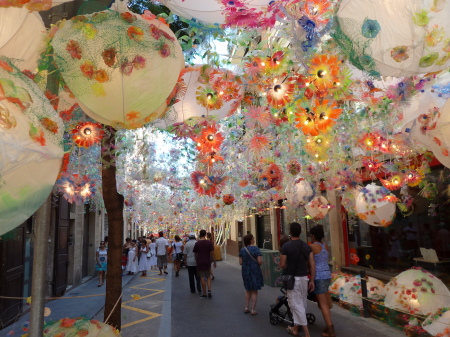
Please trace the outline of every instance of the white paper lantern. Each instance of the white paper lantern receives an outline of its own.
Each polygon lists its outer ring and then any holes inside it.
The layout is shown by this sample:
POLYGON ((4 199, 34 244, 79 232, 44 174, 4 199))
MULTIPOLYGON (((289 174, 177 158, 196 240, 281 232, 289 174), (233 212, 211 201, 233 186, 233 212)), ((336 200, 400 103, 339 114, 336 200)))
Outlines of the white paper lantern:
POLYGON ((450 3, 443 1, 419 0, 398 0, 394 2, 390 0, 343 0, 337 13, 340 30, 337 35, 339 44, 343 47, 349 56, 353 64, 360 68, 387 76, 401 77, 411 75, 423 74, 448 68, 450 64, 448 54, 450 50, 449 40, 450 26, 450 3))
POLYGON ((312 185, 308 181, 301 177, 297 177, 293 185, 288 185, 285 190, 285 193, 288 203, 297 207, 300 205, 304 205, 311 201, 315 194, 312 185))
POLYGON ((37 66, 37 62, 42 48, 43 40, 46 29, 41 16, 35 12, 31 12, 25 8, 2 8, 0 11, 0 54, 9 58, 17 60, 16 65, 19 69, 34 71, 37 66))
POLYGON ((431 139, 431 144, 430 142, 431 149, 436 158, 445 166, 450 168, 450 98, 440 111, 437 118, 434 122, 436 122, 436 126, 428 132, 431 139))
POLYGON ((318 196, 314 198, 306 205, 305 204, 305 209, 308 215, 312 217, 312 219, 316 221, 324 218, 328 213, 331 207, 328 201, 325 197, 321 196, 318 196))
POLYGON ((450 306, 450 292, 446 285, 439 279, 429 272, 420 268, 412 268, 401 273, 392 279, 385 287, 385 306, 393 309, 397 309, 421 315, 427 315, 441 308, 450 306))
POLYGON ((422 326, 423 329, 433 336, 448 336, 450 331, 450 307, 441 308, 436 311, 432 313, 423 321, 422 326))
MULTIPOLYGON (((354 305, 362 307, 363 303, 362 298, 361 279, 359 274, 346 280, 345 284, 340 288, 339 297, 340 300, 354 305)), ((367 284, 368 297, 371 298, 384 296, 384 283, 377 279, 372 277, 368 277, 367 284)))
POLYGON ((14 67, 7 58, 0 57, 0 235, 9 231, 23 223, 41 206, 50 194, 60 169, 63 155, 62 139, 64 130, 64 126, 61 119, 53 109, 50 103, 33 81, 21 73, 19 69, 14 67))
POLYGON ((51 43, 55 51, 57 64, 68 86, 86 113, 95 120, 119 128, 136 128, 152 121, 164 112, 166 100, 174 88, 184 64, 183 54, 179 44, 170 28, 157 19, 133 14, 122 7, 120 11, 110 10, 82 16, 78 16, 66 21, 59 31, 57 31, 51 43))
POLYGON ((389 191, 382 186, 378 186, 372 183, 366 186, 356 197, 356 209, 358 217, 369 225, 381 227, 386 227, 390 225, 395 216, 396 206, 395 202, 396 198, 388 193, 389 191))

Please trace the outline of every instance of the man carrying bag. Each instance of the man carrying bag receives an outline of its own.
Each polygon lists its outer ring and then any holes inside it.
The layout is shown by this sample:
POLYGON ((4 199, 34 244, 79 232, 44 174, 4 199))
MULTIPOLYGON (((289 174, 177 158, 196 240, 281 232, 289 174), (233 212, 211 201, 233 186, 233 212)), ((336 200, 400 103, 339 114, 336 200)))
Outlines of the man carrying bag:
POLYGON ((294 323, 294 327, 288 327, 288 331, 291 335, 298 336, 298 327, 301 325, 306 337, 310 337, 306 315, 306 310, 308 289, 311 293, 314 289, 314 282, 308 282, 308 272, 307 265, 309 264, 311 279, 314 280, 315 276, 315 265, 313 253, 309 245, 304 242, 300 239, 301 229, 301 225, 294 221, 290 226, 291 241, 284 244, 281 250, 280 263, 280 267, 286 270, 285 275, 290 275, 295 279, 293 288, 287 291, 288 301, 293 315, 294 323))

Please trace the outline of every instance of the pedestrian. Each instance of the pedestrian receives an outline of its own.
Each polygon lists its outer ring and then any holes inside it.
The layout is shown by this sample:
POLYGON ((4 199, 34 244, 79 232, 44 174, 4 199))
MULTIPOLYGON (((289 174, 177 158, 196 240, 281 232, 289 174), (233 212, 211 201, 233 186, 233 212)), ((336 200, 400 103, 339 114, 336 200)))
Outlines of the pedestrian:
POLYGON ((196 263, 195 254, 193 251, 195 245, 197 241, 196 240, 195 233, 189 233, 189 240, 186 244, 183 251, 184 255, 184 262, 187 267, 188 271, 190 289, 191 293, 195 293, 197 288, 198 294, 202 292, 201 288, 201 284, 199 276, 197 272, 197 267, 196 263))
MULTIPOLYGON (((206 236, 206 237, 210 242, 211 240, 211 242, 213 246, 213 255, 214 253, 214 240, 211 233, 209 231, 206 236)), ((214 280, 215 278, 213 271, 211 269, 210 274, 211 272, 211 280, 214 280)))
POLYGON ((159 237, 156 241, 156 248, 157 264, 157 268, 158 266, 160 272, 159 275, 162 275, 162 271, 164 270, 164 274, 168 274, 167 270, 166 272, 167 266, 167 254, 169 245, 168 240, 165 239, 163 231, 159 231, 159 237))
POLYGON ((261 267, 262 261, 262 255, 258 247, 254 245, 255 242, 253 234, 248 234, 243 237, 244 242, 244 246, 239 253, 239 263, 242 267, 242 271, 241 271, 245 289, 245 306, 244 313, 251 313, 251 315, 256 315, 257 311, 255 310, 257 301, 258 292, 264 285, 261 267))
POLYGON ((332 306, 331 295, 328 290, 331 282, 331 271, 328 264, 329 256, 326 245, 322 242, 324 237, 324 233, 323 226, 317 225, 310 229, 312 243, 310 246, 312 250, 316 267, 316 271, 314 281, 315 288, 313 293, 315 294, 324 319, 326 324, 326 327, 322 334, 323 337, 334 337, 336 336, 333 324, 331 318, 330 310, 332 306))
POLYGON ((184 246, 179 235, 175 235, 174 240, 176 241, 172 243, 172 249, 173 247, 172 254, 174 264, 174 268, 176 273, 176 277, 180 276, 179 275, 179 272, 181 268, 181 263, 183 260, 183 254, 184 246))
POLYGON ((141 245, 139 251, 139 257, 140 255, 139 262, 139 269, 142 273, 141 277, 143 277, 147 276, 147 269, 148 271, 150 267, 149 264, 149 259, 147 259, 147 255, 149 251, 149 247, 145 238, 143 237, 142 236, 141 245))
POLYGON ((201 282, 202 288, 202 293, 201 298, 212 298, 211 277, 211 261, 213 261, 214 268, 216 268, 216 262, 214 258, 214 249, 213 245, 211 241, 206 239, 206 230, 201 229, 199 236, 199 240, 195 243, 193 251, 195 254, 197 269, 201 282))
POLYGON ((156 250, 156 246, 155 239, 153 236, 149 245, 150 253, 149 263, 150 269, 151 270, 157 269, 157 263, 156 250))
POLYGON ((98 275, 99 279, 98 287, 99 287, 104 284, 105 278, 106 280, 107 262, 107 249, 104 241, 101 241, 99 247, 96 252, 96 260, 97 262, 96 267, 96 271, 98 271, 98 275))
POLYGON ((128 272, 127 275, 133 275, 137 272, 138 268, 138 251, 136 243, 136 239, 131 241, 131 246, 128 251, 128 258, 127 262, 126 271, 128 272))
POLYGON ((296 281, 293 290, 286 290, 290 308, 293 315, 294 325, 288 327, 288 333, 295 336, 299 336, 299 326, 301 326, 306 337, 310 337, 306 315, 306 311, 308 288, 311 293, 314 289, 314 282, 308 282, 308 273, 307 264, 309 263, 311 278, 313 281, 315 278, 315 266, 314 257, 310 246, 300 239, 301 229, 301 225, 294 221, 290 226, 291 241, 285 243, 281 249, 280 261, 279 264, 281 268, 286 269, 286 275, 292 275, 296 281))

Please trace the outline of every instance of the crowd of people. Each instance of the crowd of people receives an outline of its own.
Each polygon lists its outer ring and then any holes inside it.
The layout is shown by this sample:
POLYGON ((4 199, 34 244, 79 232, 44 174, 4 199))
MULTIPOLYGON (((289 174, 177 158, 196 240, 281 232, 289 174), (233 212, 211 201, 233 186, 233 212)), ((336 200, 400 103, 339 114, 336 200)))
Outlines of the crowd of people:
MULTIPOLYGON (((279 264, 285 275, 290 275, 295 279, 294 286, 286 291, 293 318, 293 325, 288 327, 288 333, 298 337, 300 326, 306 337, 310 337, 306 315, 306 306, 308 293, 314 293, 325 322, 326 327, 322 334, 323 337, 336 337, 330 313, 332 305, 331 297, 328 291, 331 280, 331 273, 328 263, 329 259, 327 247, 323 242, 324 236, 323 226, 318 225, 310 229, 311 244, 309 245, 300 239, 301 225, 296 222, 289 224, 290 236, 281 238, 280 243, 280 260, 279 264)), ((124 273, 132 275, 140 271, 142 278, 146 276, 148 270, 159 270, 159 275, 168 275, 167 268, 170 256, 174 264, 175 277, 179 276, 182 263, 187 267, 190 291, 194 293, 198 292, 201 298, 212 298, 212 281, 214 277, 211 267, 216 268, 213 237, 204 230, 200 230, 197 237, 195 233, 191 233, 183 238, 176 234, 172 243, 164 237, 164 232, 160 231, 157 238, 150 236, 146 238, 142 237, 137 240, 127 238, 123 246, 122 264, 124 273)), ((245 290, 245 301, 244 314, 257 315, 256 307, 258 292, 264 285, 261 267, 263 261, 261 252, 255 244, 255 239, 252 234, 248 234, 243 238, 244 246, 239 253, 239 263, 242 267, 241 272, 245 290)), ((106 241, 102 241, 96 255, 99 275, 99 287, 104 284, 106 270, 107 256, 106 241)))

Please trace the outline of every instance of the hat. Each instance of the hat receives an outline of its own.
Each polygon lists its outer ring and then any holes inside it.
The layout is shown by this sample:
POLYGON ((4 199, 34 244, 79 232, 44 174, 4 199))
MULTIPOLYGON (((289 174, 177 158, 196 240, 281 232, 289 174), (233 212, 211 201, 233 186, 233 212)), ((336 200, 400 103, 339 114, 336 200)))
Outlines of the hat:
POLYGON ((195 238, 196 237, 194 232, 192 232, 189 234, 189 238, 195 238))

